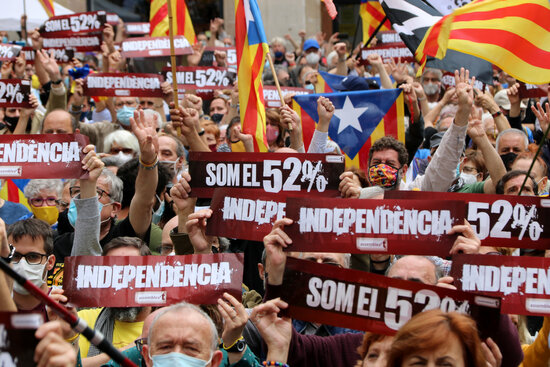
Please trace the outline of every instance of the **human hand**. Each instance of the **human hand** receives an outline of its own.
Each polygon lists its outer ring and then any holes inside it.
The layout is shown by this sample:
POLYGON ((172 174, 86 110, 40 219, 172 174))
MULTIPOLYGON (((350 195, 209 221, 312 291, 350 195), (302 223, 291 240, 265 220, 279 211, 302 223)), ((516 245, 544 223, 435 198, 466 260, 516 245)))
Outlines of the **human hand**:
POLYGON ((74 90, 73 95, 73 99, 72 104, 76 106, 80 106, 83 105, 84 99, 84 91, 83 87, 84 83, 84 79, 80 78, 75 80, 74 90))
POLYGON ((19 56, 15 59, 14 68, 14 75, 15 73, 16 78, 23 79, 25 75, 26 60, 24 51, 23 53, 22 51, 19 56))
POLYGON ((500 367, 502 364, 502 354, 498 346, 491 338, 487 338, 482 344, 482 348, 484 356, 487 361, 487 367, 500 367))
POLYGON ((338 43, 339 37, 339 32, 335 32, 330 36, 329 41, 328 41, 330 45, 334 45, 334 44, 338 43))
POLYGON ((334 45, 334 49, 336 52, 338 56, 339 61, 345 61, 347 51, 347 47, 345 43, 344 42, 340 42, 334 45))
POLYGON ((61 79, 61 75, 60 72, 59 67, 54 57, 54 51, 52 50, 50 55, 46 50, 38 50, 35 57, 39 59, 48 75, 52 81, 56 81, 61 79))
POLYGON ((319 123, 327 125, 331 123, 330 122, 334 114, 335 108, 332 102, 327 98, 322 96, 318 98, 317 103, 317 110, 319 117, 319 123))
POLYGON ((121 70, 121 68, 120 67, 123 59, 121 54, 118 50, 114 50, 116 51, 110 53, 108 57, 109 67, 109 71, 112 72, 116 72, 121 70))
POLYGON ((495 113, 501 110, 499 107, 494 100, 494 99, 491 93, 487 90, 484 92, 478 89, 475 89, 476 93, 475 94, 475 105, 483 108, 487 110, 491 113, 495 113))
POLYGON ((198 42, 196 44, 192 45, 193 53, 188 55, 187 56, 188 65, 191 66, 198 66, 199 63, 202 57, 205 47, 202 43, 198 42))
POLYGON ((267 360, 275 360, 282 363, 286 363, 292 335, 292 327, 291 320, 286 317, 281 318, 277 315, 281 310, 287 308, 288 304, 279 298, 276 298, 259 305, 254 308, 250 318, 259 331, 268 348, 267 360))
MULTIPOLYGON (((64 339, 71 339, 77 334, 66 321, 65 321, 55 312, 48 306, 46 306, 46 310, 49 321, 58 321, 61 329, 62 335, 64 339)), ((52 288, 49 296, 55 301, 65 306, 68 311, 74 315, 78 317, 76 309, 68 304, 68 298, 64 294, 64 290, 57 288, 52 288)))
POLYGON ((97 155, 95 151, 95 146, 90 144, 83 148, 83 153, 86 154, 82 161, 82 168, 87 171, 88 171, 89 175, 87 179, 81 181, 89 181, 94 183, 94 187, 105 166, 105 165, 97 155))
POLYGON ((140 148, 140 160, 146 164, 153 164, 157 159, 157 154, 159 150, 158 136, 154 127, 150 126, 146 123, 145 114, 143 110, 136 110, 133 117, 130 117, 130 123, 132 132, 138 140, 140 148))
POLYGON ((302 40, 306 38, 306 31, 304 30, 300 30, 298 33, 299 36, 302 40))
POLYGON ((456 88, 454 87, 450 87, 450 88, 446 90, 441 100, 443 104, 448 104, 455 96, 456 98, 456 88))
POLYGON ((161 83, 161 88, 163 95, 163 100, 168 104, 169 104, 174 101, 174 91, 171 84, 169 82, 165 81, 161 83))
POLYGON ((42 49, 43 39, 40 34, 39 29, 40 28, 35 28, 31 33, 30 35, 32 44, 33 50, 37 51, 42 49))
POLYGON ((207 223, 207 219, 210 218, 213 212, 211 209, 202 209, 198 211, 189 215, 185 227, 186 231, 193 246, 194 250, 194 254, 208 254, 212 253, 211 246, 208 240, 207 240, 205 232, 207 223))
POLYGON ((225 51, 215 50, 214 52, 214 56, 218 67, 226 67, 227 65, 226 61, 227 59, 227 54, 225 51))
POLYGON ((509 100, 511 104, 512 105, 516 104, 519 105, 521 101, 520 99, 519 92, 519 87, 520 87, 519 83, 515 83, 515 84, 509 87, 506 91, 509 100))
POLYGON ((408 63, 403 63, 401 62, 401 58, 398 59, 398 63, 394 63, 396 62, 391 57, 389 63, 389 64, 391 72, 391 75, 397 83, 401 83, 401 82, 405 81, 408 75, 408 63))
POLYGON ((223 344, 226 347, 233 345, 241 336, 249 318, 247 311, 241 302, 237 301, 237 299, 228 293, 223 293, 223 299, 219 297, 217 307, 224 320, 224 329, 222 335, 223 344))
POLYGON ((1 79, 10 79, 13 71, 13 62, 11 61, 5 61, 7 62, 3 62, 1 67, 0 70, 1 79))
POLYGON ((550 105, 546 103, 545 110, 541 106, 540 102, 537 102, 536 107, 535 109, 535 106, 531 106, 531 108, 533 112, 539 121, 541 129, 544 133, 547 130, 550 123, 550 105))
POLYGON ((339 178, 340 179, 339 190, 343 198, 359 198, 361 191, 361 187, 353 178, 354 173, 350 171, 346 171, 341 174, 339 178))
POLYGON ((473 90, 472 86, 476 80, 474 76, 470 81, 469 74, 469 70, 462 68, 459 70, 461 71, 455 70, 455 82, 456 90, 458 98, 458 104, 470 108, 473 103, 473 90))
POLYGON ((103 31, 103 42, 104 42, 110 47, 114 42, 115 35, 114 30, 111 24, 105 24, 105 27, 103 31))
POLYGON ((189 183, 191 181, 191 177, 189 173, 184 170, 181 175, 181 179, 170 189, 170 195, 173 201, 176 206, 176 212, 178 213, 186 211, 190 207, 195 205, 196 198, 190 197, 191 187, 189 183))
POLYGON ((485 138, 486 134, 483 122, 478 119, 474 119, 476 120, 471 120, 468 124, 467 133, 474 142, 479 141, 479 139, 485 138))
POLYGON ((286 52, 285 55, 285 59, 288 63, 292 65, 293 64, 296 62, 296 58, 294 53, 292 52, 286 52))
POLYGON ((461 254, 461 253, 468 254, 478 254, 481 246, 481 240, 477 236, 470 224, 467 220, 464 220, 464 225, 454 225, 448 233, 450 235, 458 233, 462 234, 457 237, 450 251, 450 255, 461 254))
POLYGON ((367 60, 371 66, 372 65, 374 67, 382 67, 383 63, 383 61, 380 55, 376 53, 372 53, 367 56, 367 60))
POLYGON ((286 261, 286 255, 283 250, 283 249, 288 247, 293 242, 290 238, 284 231, 284 227, 292 224, 294 220, 287 218, 283 218, 276 221, 271 232, 265 236, 263 240, 266 252, 266 272, 269 274, 268 279, 268 283, 274 285, 278 285, 282 284, 283 277, 286 261))
POLYGON ((41 339, 35 349, 34 356, 34 360, 37 367, 72 367, 76 365, 76 353, 72 345, 67 342, 63 339, 61 326, 59 321, 51 321, 42 325, 36 330, 35 335, 36 339, 41 339))
POLYGON ((424 90, 422 84, 418 82, 413 82, 412 85, 412 87, 416 96, 417 100, 421 100, 426 99, 426 95, 424 90))
POLYGON ((455 290, 457 290, 457 287, 453 285, 454 280, 453 278, 449 276, 446 276, 439 279, 438 280, 436 286, 443 288, 455 290))
POLYGON ((31 106, 30 108, 21 108, 20 113, 20 118, 22 118, 26 121, 38 107, 39 105, 37 97, 33 94, 29 94, 29 102, 31 106))
POLYGON ((192 108, 196 110, 199 114, 202 112, 203 102, 202 98, 196 95, 192 94, 185 94, 183 102, 184 107, 188 108, 192 108))
POLYGON ((298 133, 301 129, 300 119, 297 113, 291 108, 286 104, 280 108, 281 121, 284 125, 288 126, 288 129, 293 133, 298 133))

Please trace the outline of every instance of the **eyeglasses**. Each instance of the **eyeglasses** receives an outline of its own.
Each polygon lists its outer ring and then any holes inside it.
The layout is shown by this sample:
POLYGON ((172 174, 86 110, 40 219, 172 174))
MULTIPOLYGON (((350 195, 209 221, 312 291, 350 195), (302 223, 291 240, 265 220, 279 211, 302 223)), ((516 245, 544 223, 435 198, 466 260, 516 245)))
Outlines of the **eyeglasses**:
POLYGON ((123 152, 124 154, 128 154, 132 155, 134 154, 134 150, 130 148, 125 148, 119 147, 121 148, 111 148, 109 153, 114 155, 120 153, 118 152, 123 152))
POLYGON ((34 252, 31 252, 27 254, 23 254, 16 252, 15 251, 11 260, 12 263, 16 264, 20 262, 22 258, 25 258, 26 262, 30 265, 37 265, 41 264, 43 256, 44 257, 48 258, 48 255, 34 252))
MULTIPOLYGON (((80 187, 78 186, 73 186, 69 188, 69 192, 72 199, 80 193, 80 187)), ((110 198, 112 198, 111 197, 110 193, 109 193, 104 190, 100 188, 96 188, 96 191, 98 196, 98 200, 99 200, 105 195, 110 198)))
POLYGON ((62 200, 57 200, 56 203, 58 207, 64 210, 69 206, 69 203, 66 202, 62 200))
POLYGON ((121 108, 125 105, 129 107, 135 107, 137 106, 137 102, 134 100, 131 100, 127 101, 121 101, 116 103, 115 106, 117 108, 121 108))
POLYGON ((143 345, 147 345, 147 338, 139 338, 141 339, 137 339, 133 342, 135 342, 136 347, 141 354, 143 347, 143 345))
POLYGON ((468 174, 472 174, 476 175, 478 174, 478 170, 476 168, 467 166, 464 166, 462 171, 468 174))
POLYGON ((140 101, 140 105, 143 107, 147 106, 148 107, 156 107, 154 101, 146 101, 142 100, 144 101, 140 101))
POLYGON ((41 197, 37 198, 32 198, 29 200, 32 206, 39 207, 44 206, 45 203, 46 205, 47 206, 55 206, 57 203, 57 198, 55 197, 50 197, 44 198, 41 197))

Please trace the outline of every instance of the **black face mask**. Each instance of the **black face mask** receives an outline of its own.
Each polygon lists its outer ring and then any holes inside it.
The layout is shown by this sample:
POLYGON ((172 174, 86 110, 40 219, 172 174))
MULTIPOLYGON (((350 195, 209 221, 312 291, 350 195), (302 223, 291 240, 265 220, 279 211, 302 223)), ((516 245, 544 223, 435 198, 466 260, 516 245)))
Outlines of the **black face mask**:
POLYGON ((518 154, 511 152, 508 153, 500 155, 501 159, 503 162, 505 166, 507 171, 510 171, 512 163, 514 162, 518 154))
POLYGON ((15 130, 19 117, 11 117, 5 116, 4 118, 4 122, 9 131, 13 133, 14 129, 15 130))
POLYGON ((224 114, 214 113, 216 114, 212 114, 211 117, 212 121, 218 124, 220 123, 224 116, 224 114))

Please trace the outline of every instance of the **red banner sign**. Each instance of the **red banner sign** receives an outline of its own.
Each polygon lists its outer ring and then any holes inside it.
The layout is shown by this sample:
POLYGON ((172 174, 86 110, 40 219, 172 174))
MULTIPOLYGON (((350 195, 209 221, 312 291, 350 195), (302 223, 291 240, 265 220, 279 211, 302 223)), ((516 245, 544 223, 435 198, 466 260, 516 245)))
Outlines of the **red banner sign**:
POLYGON ((58 37, 68 37, 85 34, 96 33, 100 33, 103 31, 106 21, 106 13, 103 11, 98 11, 96 12, 87 12, 68 15, 55 16, 47 20, 40 29, 41 36, 45 38, 58 37))
MULTIPOLYGON (((50 49, 48 50, 44 49, 50 56, 53 51, 53 56, 58 63, 67 63, 74 58, 74 49, 68 49, 64 48, 62 49, 50 49)), ((30 47, 23 47, 21 51, 25 54, 26 64, 34 64, 35 60, 35 51, 30 47)))
POLYGON ((519 90, 519 95, 521 99, 528 98, 548 97, 548 84, 538 85, 531 84, 527 84, 519 81, 520 85, 519 90))
POLYGON ((361 53, 360 64, 365 65, 369 65, 367 58, 369 54, 376 53, 387 63, 391 58, 397 63, 400 57, 402 62, 415 62, 414 56, 401 39, 398 33, 394 31, 387 31, 377 33, 377 42, 375 46, 361 49, 361 53))
POLYGON ((30 84, 30 80, 20 79, 4 79, 0 81, 0 107, 21 107, 26 108, 31 107, 29 102, 30 84))
POLYGON ((289 303, 289 313, 292 318, 383 334, 392 335, 414 315, 423 311, 439 308, 446 312, 455 311, 471 315, 478 323, 481 330, 486 329, 484 325, 495 328, 500 316, 499 307, 500 299, 492 298, 416 282, 390 278, 372 273, 338 268, 334 266, 296 259, 288 257, 287 259, 283 283, 281 287, 281 298, 289 303))
POLYGON ((83 52, 100 51, 100 46, 102 42, 102 35, 90 35, 88 36, 57 37, 53 38, 43 38, 43 48, 48 49, 72 48, 79 52, 83 52))
MULTIPOLYGON (((121 47, 122 56, 129 58, 136 57, 155 57, 170 56, 170 41, 169 37, 132 37, 134 38, 129 38, 123 41, 121 47)), ((174 36, 174 41, 175 55, 181 55, 192 54, 193 51, 187 39, 183 36, 174 36)))
POLYGON ((35 349, 39 341, 35 336, 36 329, 45 322, 42 314, 36 313, 22 313, 0 312, 0 365, 3 367, 25 367, 38 365, 34 360, 35 349))
POLYGON ((81 161, 84 157, 82 150, 88 143, 88 137, 80 134, 35 134, 31 135, 0 135, 0 178, 84 178, 87 172, 82 169, 81 161))
POLYGON ((550 249, 550 199, 535 197, 503 195, 469 194, 434 192, 394 191, 385 191, 385 198, 396 199, 419 199, 423 200, 427 198, 440 202, 443 206, 448 202, 461 201, 466 210, 466 217, 484 246, 542 249, 550 249))
POLYGON ((183 300, 195 304, 215 304, 225 291, 240 299, 242 291, 243 254, 224 254, 173 256, 81 256, 65 258, 64 278, 63 287, 70 302, 80 307, 123 307, 146 306, 166 306, 183 300))
MULTIPOLYGON (((119 19, 119 18, 118 14, 114 13, 107 13, 106 16, 106 22, 109 24, 114 25, 112 26, 118 25, 119 19)), ((126 24, 128 24, 127 22, 126 24)))
POLYGON ((192 195, 199 197, 212 197, 215 188, 234 188, 257 189, 258 193, 265 193, 276 194, 280 197, 286 197, 287 193, 299 192, 326 197, 334 197, 339 196, 338 186, 340 181, 339 177, 344 169, 344 157, 339 155, 321 154, 247 153, 222 153, 190 152, 189 161, 189 172, 192 178, 192 195))
POLYGON ((146 35, 150 33, 150 23, 148 22, 130 22, 125 24, 126 29, 126 33, 129 35, 146 35))
POLYGON ((103 96, 120 97, 124 96, 147 97, 163 97, 162 90, 160 86, 163 81, 162 76, 155 74, 110 73, 95 73, 87 76, 84 88, 84 94, 88 96, 103 96))
POLYGON ((462 203, 450 201, 444 203, 422 200, 378 200, 311 198, 293 198, 287 201, 286 211, 287 217, 293 219, 294 223, 285 230, 294 243, 287 250, 309 252, 376 253, 430 255, 444 257, 448 255, 456 236, 447 234, 454 224, 463 223, 465 211, 462 203))
MULTIPOLYGON (((236 48, 234 47, 205 47, 204 51, 213 54, 213 52, 217 50, 226 52, 227 58, 226 56, 226 60, 227 66, 236 68, 237 66, 237 57, 236 48)), ((212 58, 213 60, 213 55, 212 58)))
POLYGON ((255 190, 220 188, 214 190, 210 208, 214 211, 207 223, 206 234, 255 241, 262 241, 264 236, 268 234, 271 230, 275 221, 285 217, 286 202, 284 198, 275 197, 271 194, 259 193, 255 190))
POLYGON ((19 55, 22 49, 22 47, 17 45, 11 44, 2 44, 4 43, 0 44, 0 61, 6 61, 15 60, 19 55))
POLYGON ((451 273, 459 290, 481 293, 493 297, 502 297, 502 312, 508 314, 515 314, 549 316, 550 312, 550 258, 517 256, 471 255, 458 255, 453 257, 451 273))
MULTIPOLYGON (((276 108, 281 107, 280 97, 276 87, 272 86, 264 86, 263 90, 264 92, 264 99, 266 107, 271 108, 276 108)), ((288 94, 303 95, 312 94, 314 91, 303 88, 285 87, 281 87, 282 93, 284 98, 288 94)))

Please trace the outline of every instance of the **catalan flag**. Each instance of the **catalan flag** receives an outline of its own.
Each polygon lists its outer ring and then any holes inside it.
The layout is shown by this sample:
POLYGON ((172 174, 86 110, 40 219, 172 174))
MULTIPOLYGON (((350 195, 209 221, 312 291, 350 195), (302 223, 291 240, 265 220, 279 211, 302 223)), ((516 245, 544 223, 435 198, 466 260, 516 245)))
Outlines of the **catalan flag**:
POLYGON ((442 59, 450 49, 477 56, 496 65, 514 77, 527 83, 536 84, 550 83, 550 25, 548 21, 550 17, 550 4, 548 0, 478 0, 457 9, 450 14, 442 18, 429 29, 417 50, 417 58, 424 64, 428 55, 442 59))
POLYGON ((55 16, 55 12, 54 7, 53 0, 39 0, 40 3, 43 7, 49 18, 50 18, 55 16))
MULTIPOLYGON (((186 4, 185 0, 172 0, 171 3, 172 11, 173 29, 174 35, 183 35, 191 45, 196 43, 196 36, 188 8, 186 4)), ((150 35, 154 37, 169 36, 168 7, 167 0, 150 0, 150 35)))
POLYGON ((22 190, 26 184, 30 180, 18 180, 22 185, 21 189, 12 179, 5 179, 3 185, 0 190, 0 198, 8 201, 16 203, 20 203, 26 206, 29 211, 31 210, 30 206, 22 190))
MULTIPOLYGON (((346 76, 339 75, 335 74, 331 74, 323 71, 319 71, 319 73, 317 85, 323 85, 324 89, 323 91, 318 91, 317 88, 315 89, 316 93, 329 93, 339 91, 339 85, 346 76)), ((381 84, 380 77, 366 77, 367 82, 376 83, 380 88, 381 84)), ((393 77, 389 76, 393 83, 394 82, 393 77)))
POLYGON ((300 117, 302 122, 304 143, 307 152, 317 122, 319 118, 317 112, 317 99, 321 96, 329 98, 335 106, 335 112, 330 124, 329 131, 329 138, 337 143, 346 156, 346 167, 353 167, 368 169, 368 153, 373 142, 384 136, 392 136, 404 143, 405 137, 403 95, 401 89, 388 89, 384 90, 376 90, 322 94, 298 95, 293 97, 293 107, 300 117))
MULTIPOLYGON (((380 3, 376 0, 361 0, 360 11, 360 15, 362 20, 363 36, 363 44, 365 44, 372 35, 381 22, 385 19, 385 14, 380 3)), ((390 21, 387 18, 384 23, 380 29, 380 31, 387 31, 392 29, 390 21)))
POLYGON ((265 132, 266 128, 266 121, 263 92, 262 77, 266 56, 269 50, 258 5, 256 0, 235 0, 235 22, 238 75, 240 111, 241 122, 244 133, 254 136, 254 151, 259 152, 266 152, 268 148, 265 132))
POLYGON ((315 93, 331 93, 334 91, 331 87, 329 82, 327 82, 327 79, 329 79, 331 74, 325 72, 319 71, 317 77, 317 82, 314 86, 315 90, 315 93))

